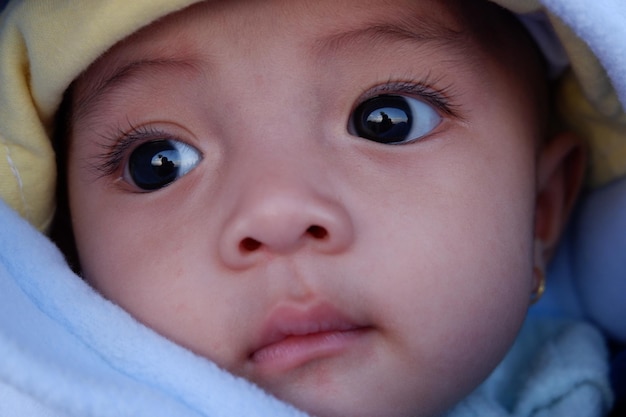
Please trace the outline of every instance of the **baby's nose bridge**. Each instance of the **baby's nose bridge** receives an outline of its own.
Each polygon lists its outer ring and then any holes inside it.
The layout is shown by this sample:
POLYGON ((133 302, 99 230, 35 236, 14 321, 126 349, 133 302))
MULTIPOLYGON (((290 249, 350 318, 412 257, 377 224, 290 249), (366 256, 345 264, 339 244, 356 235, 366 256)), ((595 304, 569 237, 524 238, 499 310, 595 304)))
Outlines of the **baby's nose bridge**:
POLYGON ((352 220, 348 209, 339 196, 337 185, 341 184, 340 171, 332 162, 334 158, 329 153, 333 143, 340 138, 329 137, 328 118, 320 109, 324 99, 312 84, 302 81, 312 73, 301 63, 286 69, 275 63, 264 63, 251 74, 233 73, 232 77, 242 77, 248 81, 237 86, 254 84, 254 90, 239 91, 242 95, 228 107, 237 111, 228 131, 229 139, 226 146, 231 209, 224 225, 220 246, 222 254, 230 264, 240 266, 267 255, 285 255, 304 248, 313 248, 326 253, 343 250, 353 238, 352 220))
POLYGON ((235 123, 234 129, 247 135, 258 135, 268 139, 281 140, 305 132, 314 132, 322 127, 320 117, 324 117, 326 107, 337 98, 333 94, 329 94, 325 89, 320 87, 320 71, 301 57, 288 46, 278 50, 276 46, 265 54, 258 53, 244 57, 250 65, 240 68, 224 67, 219 76, 223 84, 217 89, 226 102, 229 113, 225 115, 226 119, 235 123))

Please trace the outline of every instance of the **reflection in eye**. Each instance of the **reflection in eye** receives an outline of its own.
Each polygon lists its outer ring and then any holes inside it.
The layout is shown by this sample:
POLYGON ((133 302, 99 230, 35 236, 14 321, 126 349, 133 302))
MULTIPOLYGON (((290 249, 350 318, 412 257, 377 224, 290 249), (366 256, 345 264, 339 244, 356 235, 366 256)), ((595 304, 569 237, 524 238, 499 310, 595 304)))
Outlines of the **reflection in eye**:
POLYGON ((166 186, 189 172, 200 162, 201 158, 200 152, 196 149, 188 145, 178 141, 172 140, 157 140, 144 143, 136 148, 131 154, 129 158, 127 170, 130 177, 135 185, 143 190, 150 191, 156 190, 166 186))
POLYGON ((431 132, 441 121, 441 117, 433 107, 425 102, 414 98, 397 95, 380 95, 367 100, 359 105, 355 110, 352 116, 352 122, 357 136, 384 144, 402 144, 417 140, 431 132))

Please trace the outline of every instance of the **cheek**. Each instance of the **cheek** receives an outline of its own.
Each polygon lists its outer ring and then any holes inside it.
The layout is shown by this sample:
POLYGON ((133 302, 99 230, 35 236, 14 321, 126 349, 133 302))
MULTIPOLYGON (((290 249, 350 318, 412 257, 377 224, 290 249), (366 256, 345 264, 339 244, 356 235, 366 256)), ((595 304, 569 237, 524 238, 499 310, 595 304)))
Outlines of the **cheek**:
MULTIPOLYGON (((183 243, 171 224, 175 223, 166 221, 167 213, 159 209, 159 205, 131 203, 133 199, 141 203, 141 195, 119 198, 115 198, 116 191, 75 179, 70 181, 71 191, 70 202, 74 232, 83 276, 93 286, 107 298, 119 304, 134 315, 140 315, 157 301, 159 306, 163 306, 169 301, 164 295, 174 287, 180 286, 180 277, 186 276, 183 243)), ((182 308, 172 303, 171 309, 182 308)))
POLYGON ((426 253, 419 264, 407 265, 404 269, 404 280, 396 281, 390 280, 378 290, 382 292, 387 288, 386 305, 380 307, 385 317, 391 317, 387 323, 393 334, 400 334, 405 338, 400 345, 408 358, 400 370, 413 368, 411 374, 420 375, 419 385, 428 380, 423 392, 436 392, 444 398, 444 403, 451 403, 464 396, 486 378, 502 359, 515 339, 527 311, 530 290, 527 261, 530 248, 526 245, 516 245, 520 252, 513 250, 494 249, 491 245, 470 240, 458 245, 454 243, 462 240, 462 236, 456 235, 444 243, 433 242, 431 247, 438 254, 426 253), (442 256, 436 246, 447 249, 446 253, 464 253, 458 256, 442 256), (450 381, 455 381, 454 388, 450 386, 450 381), (473 246, 474 250, 468 250, 468 246, 473 246))
MULTIPOLYGON (((364 273, 382 277, 371 288, 367 302, 375 307, 394 333, 405 335, 405 348, 417 363, 437 364, 416 370, 421 373, 426 369, 432 371, 432 382, 456 380, 462 386, 470 387, 488 374, 499 361, 514 339, 527 310, 531 290, 533 205, 532 154, 527 152, 527 157, 483 160, 485 152, 480 152, 474 160, 462 157, 452 158, 442 167, 441 158, 432 164, 425 160, 420 161, 419 168, 406 169, 400 173, 415 180, 430 176, 425 181, 413 181, 387 195, 384 203, 369 206, 381 208, 376 216, 379 234, 370 240, 394 243, 373 248, 365 258, 372 260, 362 269, 364 273), (386 206, 404 208, 383 215, 386 206)), ((469 155, 470 151, 464 150, 458 154, 469 155)))
POLYGON ((150 215, 151 210, 142 210, 142 216, 137 216, 118 207, 113 209, 104 201, 95 200, 96 204, 87 197, 75 202, 72 207, 74 229, 83 277, 105 296, 121 304, 130 303, 131 298, 135 300, 143 295, 154 291, 161 286, 166 276, 171 283, 183 273, 180 263, 171 262, 170 259, 179 259, 179 243, 176 238, 170 234, 159 216, 150 215))
MULTIPOLYGON (((526 213, 523 218, 513 215, 512 211, 489 210, 487 206, 479 205, 472 207, 466 205, 463 212, 438 210, 438 220, 434 216, 427 216, 430 221, 419 224, 419 231, 414 238, 388 252, 381 268, 389 278, 379 283, 375 291, 388 294, 387 300, 402 300, 397 304, 404 306, 398 317, 397 326, 408 324, 402 319, 410 317, 409 324, 428 329, 436 343, 454 349, 459 346, 497 339, 502 335, 505 344, 514 334, 526 311, 530 295, 532 242, 528 230, 532 224, 532 216, 526 213), (468 215, 473 209, 481 214, 474 216, 468 215)), ((420 334, 420 331, 409 331, 408 334, 420 334)), ((429 339, 421 337, 420 344, 429 339)))
POLYGON ((80 210, 75 217, 76 239, 82 268, 85 279, 106 298, 117 304, 139 321, 166 337, 190 349, 196 353, 212 359, 224 366, 228 366, 233 357, 232 340, 236 335, 231 307, 242 295, 222 280, 215 279, 215 270, 206 264, 209 255, 203 256, 191 233, 175 221, 164 221, 166 213, 146 207, 142 209, 125 206, 126 214, 103 203, 92 205, 90 210, 80 210))

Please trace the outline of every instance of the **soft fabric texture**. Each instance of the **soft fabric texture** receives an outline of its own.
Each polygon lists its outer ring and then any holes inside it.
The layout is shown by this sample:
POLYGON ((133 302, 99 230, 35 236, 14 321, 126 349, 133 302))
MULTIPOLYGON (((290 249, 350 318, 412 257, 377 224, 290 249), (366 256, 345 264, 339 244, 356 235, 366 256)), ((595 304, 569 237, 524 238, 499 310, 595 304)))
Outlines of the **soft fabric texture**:
POLYGON ((558 417, 601 416, 605 414, 611 401, 610 388, 606 385, 605 378, 607 366, 604 352, 604 346, 601 335, 590 326, 565 320, 537 318, 530 318, 522 330, 515 344, 505 359, 486 381, 471 395, 457 406, 447 417, 468 417, 535 416, 558 417))
MULTIPOLYGON (((20 216, 0 202, 0 395, 0 416, 294 416, 303 414, 168 341, 133 320, 124 311, 100 297, 72 272, 50 242, 21 218, 43 231, 49 226, 54 210, 54 161, 50 141, 54 114, 69 83, 112 44, 156 19, 198 0, 22 0, 12 2, 0 20, 0 195, 20 216)), ((626 120, 620 103, 626 103, 626 1, 603 0, 590 7, 588 0, 499 0, 495 1, 519 14, 534 14, 546 8, 574 68, 562 82, 560 107, 571 124, 590 140, 592 151, 591 183, 600 188, 588 194, 574 220, 552 270, 547 296, 536 308, 538 318, 530 320, 510 355, 486 382, 450 415, 455 416, 599 416, 606 412, 611 400, 608 388, 606 351, 596 330, 586 325, 545 319, 546 314, 593 320, 611 335, 626 341, 624 289, 626 259, 621 253, 626 217, 626 182, 610 182, 626 172, 626 120), (519 380, 520 370, 529 371, 519 380), (516 391, 516 398, 504 393, 516 391)))
MULTIPOLYGON (((70 271, 56 247, 0 200, 0 223, 6 225, 0 233, 0 365, 0 416, 54 417, 67 416, 83 417, 228 416, 252 417, 256 416, 293 417, 303 414, 271 397, 249 383, 224 372, 208 361, 170 342, 138 323, 118 307, 104 299, 70 271)), ((601 335, 589 325, 566 321, 541 319, 528 321, 511 352, 489 379, 451 413, 450 417, 528 416, 545 415, 553 417, 604 416, 611 404, 606 349, 601 335)))

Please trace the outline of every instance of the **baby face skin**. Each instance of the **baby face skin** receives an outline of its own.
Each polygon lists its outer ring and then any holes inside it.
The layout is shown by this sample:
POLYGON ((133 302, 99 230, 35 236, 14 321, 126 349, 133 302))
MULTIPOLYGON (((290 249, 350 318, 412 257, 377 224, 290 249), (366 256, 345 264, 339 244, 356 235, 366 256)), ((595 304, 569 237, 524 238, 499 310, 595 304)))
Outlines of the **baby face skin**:
POLYGON ((533 246, 538 188, 537 126, 533 102, 525 88, 467 33, 452 1, 288 1, 219 1, 203 3, 166 18, 121 43, 91 67, 76 84, 68 170, 73 225, 84 277, 102 294, 163 335, 307 411, 322 416, 418 416, 438 414, 468 394, 496 366, 512 342, 527 310, 532 287, 533 246))

